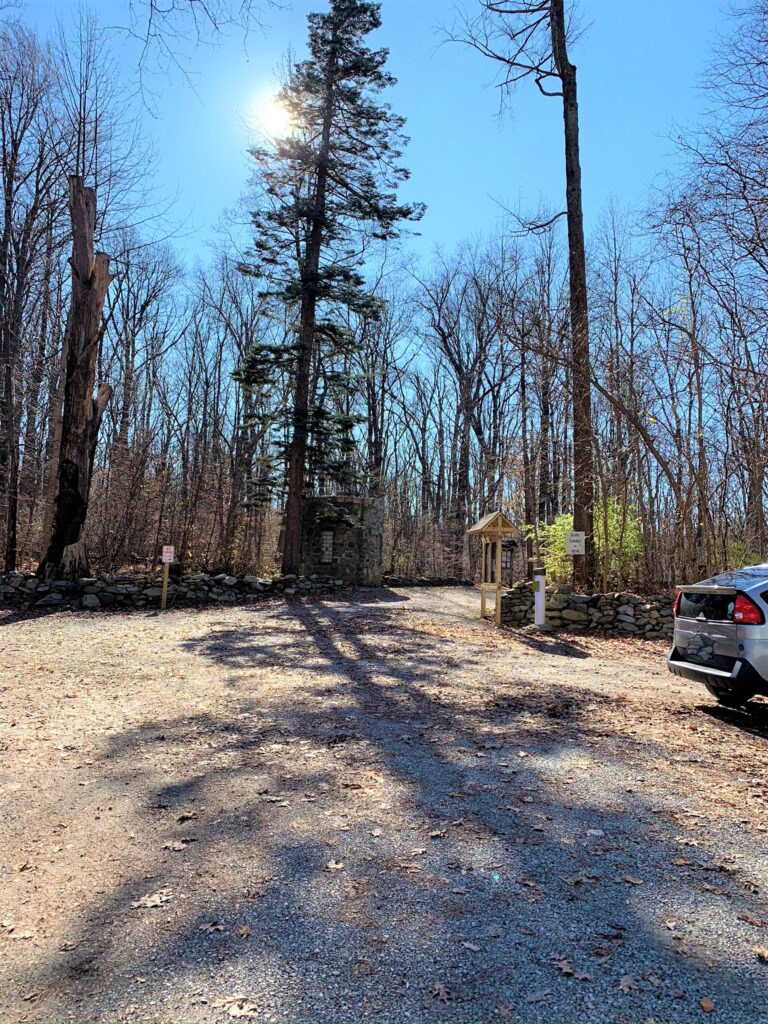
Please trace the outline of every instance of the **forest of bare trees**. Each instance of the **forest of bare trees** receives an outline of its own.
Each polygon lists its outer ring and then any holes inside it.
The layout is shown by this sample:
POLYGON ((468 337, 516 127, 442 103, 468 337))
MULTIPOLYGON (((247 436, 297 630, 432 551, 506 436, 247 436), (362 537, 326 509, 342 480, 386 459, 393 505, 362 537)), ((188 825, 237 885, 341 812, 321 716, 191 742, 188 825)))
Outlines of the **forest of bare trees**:
MULTIPOLYGON (((348 310, 346 326, 354 343, 340 348, 310 375, 326 404, 354 427, 354 445, 337 454, 350 463, 349 486, 386 498, 385 569, 395 573, 470 575, 477 568, 464 531, 483 512, 502 506, 521 529, 515 572, 525 575, 531 558, 555 547, 574 510, 573 379, 590 385, 592 446, 589 459, 596 553, 595 583, 602 587, 652 588, 768 555, 766 515, 768 326, 768 2, 761 0, 735 19, 732 42, 714 57, 708 78, 713 116, 678 137, 678 169, 639 214, 606 205, 599 227, 586 235, 589 358, 571 344, 568 243, 561 219, 527 229, 517 217, 493 236, 413 264, 404 244, 370 256, 366 276, 377 314, 348 310)), ((254 346, 289 344, 294 328, 283 308, 265 300, 258 279, 240 272, 248 252, 220 248, 207 264, 185 272, 172 244, 147 227, 151 161, 134 136, 99 25, 84 17, 75 33, 43 41, 8 10, 0 30, 0 553, 7 569, 37 566, 50 536, 57 482, 71 281, 69 175, 82 175, 97 195, 96 245, 112 256, 112 274, 98 340, 94 385, 110 388, 93 463, 86 539, 92 572, 155 565, 161 543, 173 542, 186 569, 275 572, 285 496, 285 466, 267 491, 260 484, 292 386, 287 376, 246 382, 238 372, 254 346)))

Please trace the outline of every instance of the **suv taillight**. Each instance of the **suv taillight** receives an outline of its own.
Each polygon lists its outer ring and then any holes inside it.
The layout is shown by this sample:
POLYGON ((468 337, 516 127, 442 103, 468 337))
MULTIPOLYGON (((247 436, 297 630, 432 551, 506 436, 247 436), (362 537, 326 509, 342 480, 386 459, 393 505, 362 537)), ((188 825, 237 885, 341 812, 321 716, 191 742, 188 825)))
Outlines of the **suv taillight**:
POLYGON ((761 609, 748 597, 742 594, 738 594, 734 603, 733 616, 733 621, 739 624, 763 624, 765 620, 761 609))
POLYGON ((673 616, 677 617, 678 613, 679 606, 682 594, 682 592, 678 591, 674 599, 673 606, 673 616))

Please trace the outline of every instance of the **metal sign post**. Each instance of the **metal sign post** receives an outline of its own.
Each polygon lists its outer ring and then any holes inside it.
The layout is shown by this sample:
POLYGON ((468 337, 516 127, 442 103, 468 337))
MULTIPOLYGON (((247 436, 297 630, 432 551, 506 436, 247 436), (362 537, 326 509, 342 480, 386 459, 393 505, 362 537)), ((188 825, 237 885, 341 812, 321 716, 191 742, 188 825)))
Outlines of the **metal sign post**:
POLYGON ((162 549, 162 554, 161 559, 163 566, 162 597, 161 598, 161 610, 166 611, 169 579, 169 566, 175 559, 175 550, 173 545, 164 545, 162 549))

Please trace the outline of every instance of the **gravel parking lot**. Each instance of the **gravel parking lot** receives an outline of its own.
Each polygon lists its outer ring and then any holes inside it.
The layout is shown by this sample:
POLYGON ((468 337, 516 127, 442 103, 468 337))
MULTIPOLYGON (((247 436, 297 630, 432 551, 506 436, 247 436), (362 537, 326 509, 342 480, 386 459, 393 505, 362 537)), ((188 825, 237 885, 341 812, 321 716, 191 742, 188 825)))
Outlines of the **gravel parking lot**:
POLYGON ((480 597, 470 589, 359 591, 332 599, 153 615, 66 613, 27 618, 0 617, 0 1019, 4 1021, 225 1021, 231 1018, 289 1022, 416 1021, 625 1022, 666 1021, 768 1022, 768 791, 766 765, 768 706, 757 702, 751 714, 719 709, 704 689, 666 673, 664 642, 497 630, 477 618, 480 597))

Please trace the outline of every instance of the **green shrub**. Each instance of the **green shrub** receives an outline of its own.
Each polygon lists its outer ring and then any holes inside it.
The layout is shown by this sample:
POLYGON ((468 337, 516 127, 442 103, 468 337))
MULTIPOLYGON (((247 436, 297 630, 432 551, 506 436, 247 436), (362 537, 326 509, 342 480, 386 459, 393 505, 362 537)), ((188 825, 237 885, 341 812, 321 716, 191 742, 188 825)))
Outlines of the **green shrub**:
MULTIPOLYGON (((630 506, 623 506, 616 498, 609 498, 604 519, 603 503, 597 502, 595 509, 596 577, 597 585, 602 585, 607 526, 607 542, 609 561, 607 584, 609 588, 627 585, 637 574, 638 563, 643 551, 641 525, 635 509, 630 506)), ((567 583, 572 579, 573 559, 566 552, 566 533, 573 529, 573 517, 571 513, 563 513, 555 518, 551 524, 539 523, 536 528, 528 527, 529 534, 534 537, 538 534, 541 558, 548 577, 553 583, 567 583)))

